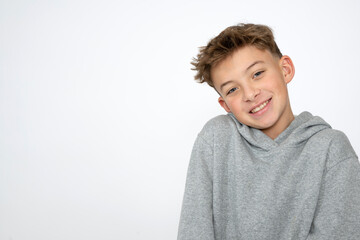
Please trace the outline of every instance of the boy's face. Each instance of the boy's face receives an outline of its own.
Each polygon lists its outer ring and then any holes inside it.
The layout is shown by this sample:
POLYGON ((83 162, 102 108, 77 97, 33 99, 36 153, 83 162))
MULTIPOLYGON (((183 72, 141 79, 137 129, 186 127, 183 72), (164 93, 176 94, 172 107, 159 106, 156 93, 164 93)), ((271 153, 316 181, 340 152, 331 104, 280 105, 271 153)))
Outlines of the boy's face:
POLYGON ((284 56, 280 59, 274 56, 267 50, 260 50, 253 46, 246 46, 237 50, 231 55, 211 68, 211 75, 214 85, 220 96, 218 100, 220 104, 227 112, 231 112, 243 124, 262 130, 265 134, 274 139, 289 125, 294 118, 290 105, 287 89, 287 85, 293 78, 295 69, 291 60, 288 56, 284 56))

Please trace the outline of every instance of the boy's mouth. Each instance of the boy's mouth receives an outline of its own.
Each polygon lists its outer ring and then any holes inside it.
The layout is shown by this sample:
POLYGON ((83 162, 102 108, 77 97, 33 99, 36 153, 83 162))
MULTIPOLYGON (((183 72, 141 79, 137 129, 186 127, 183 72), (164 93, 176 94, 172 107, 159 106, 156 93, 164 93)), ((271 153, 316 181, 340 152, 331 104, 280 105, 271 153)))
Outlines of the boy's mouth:
POLYGON ((269 99, 257 107, 256 107, 249 112, 251 113, 255 113, 261 110, 265 107, 266 107, 266 106, 271 100, 271 98, 269 99))

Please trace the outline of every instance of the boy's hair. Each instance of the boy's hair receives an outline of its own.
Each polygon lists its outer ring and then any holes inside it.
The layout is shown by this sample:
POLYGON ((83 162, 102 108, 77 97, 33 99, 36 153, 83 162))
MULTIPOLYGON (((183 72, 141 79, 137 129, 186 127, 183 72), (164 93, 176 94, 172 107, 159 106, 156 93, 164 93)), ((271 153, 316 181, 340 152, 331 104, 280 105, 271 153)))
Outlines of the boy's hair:
POLYGON ((228 27, 217 36, 209 41, 208 46, 201 47, 198 55, 191 63, 195 67, 191 69, 197 71, 197 73, 194 78, 201 83, 207 82, 211 87, 215 88, 210 74, 211 68, 231 54, 236 50, 242 47, 250 45, 262 50, 269 50, 274 56, 283 57, 276 43, 271 29, 265 25, 251 24, 239 24, 237 25, 228 27))

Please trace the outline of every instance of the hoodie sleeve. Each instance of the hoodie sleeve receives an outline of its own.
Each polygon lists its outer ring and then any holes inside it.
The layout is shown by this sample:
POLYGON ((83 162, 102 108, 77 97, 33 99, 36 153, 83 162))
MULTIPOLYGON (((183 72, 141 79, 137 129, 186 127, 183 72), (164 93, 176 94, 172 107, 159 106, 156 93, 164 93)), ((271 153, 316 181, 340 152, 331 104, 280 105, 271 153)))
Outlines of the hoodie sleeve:
POLYGON ((329 151, 329 166, 324 176, 322 186, 319 195, 317 207, 310 232, 307 239, 310 240, 330 240, 334 239, 360 240, 360 164, 357 157, 345 135, 338 139, 336 145, 341 147, 332 146, 329 151))
POLYGON ((201 240, 214 240, 213 216, 212 201, 212 168, 213 154, 211 146, 200 136, 198 136, 193 148, 187 174, 187 177, 183 201, 179 227, 178 232, 178 240, 195 240, 193 239, 201 240))

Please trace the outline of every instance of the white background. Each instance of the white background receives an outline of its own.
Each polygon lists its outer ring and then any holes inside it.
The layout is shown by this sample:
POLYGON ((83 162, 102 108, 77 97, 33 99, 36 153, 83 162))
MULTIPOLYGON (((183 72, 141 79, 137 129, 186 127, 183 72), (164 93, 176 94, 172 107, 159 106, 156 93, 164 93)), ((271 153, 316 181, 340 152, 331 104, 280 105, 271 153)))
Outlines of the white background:
POLYGON ((154 0, 150 1, 68 0, 62 1, 26 0, 0 0, 0 240, 117 239, 176 239, 187 168, 192 145, 197 134, 207 120, 224 112, 217 103, 217 95, 211 88, 194 82, 190 62, 200 47, 226 27, 241 22, 265 23, 273 28, 277 42, 282 52, 292 57, 296 68, 295 77, 288 87, 295 115, 306 110, 327 120, 333 127, 346 133, 357 153, 360 153, 360 115, 359 111, 360 63, 360 1, 343 0, 339 1, 230 1, 190 0, 176 1, 154 0))

